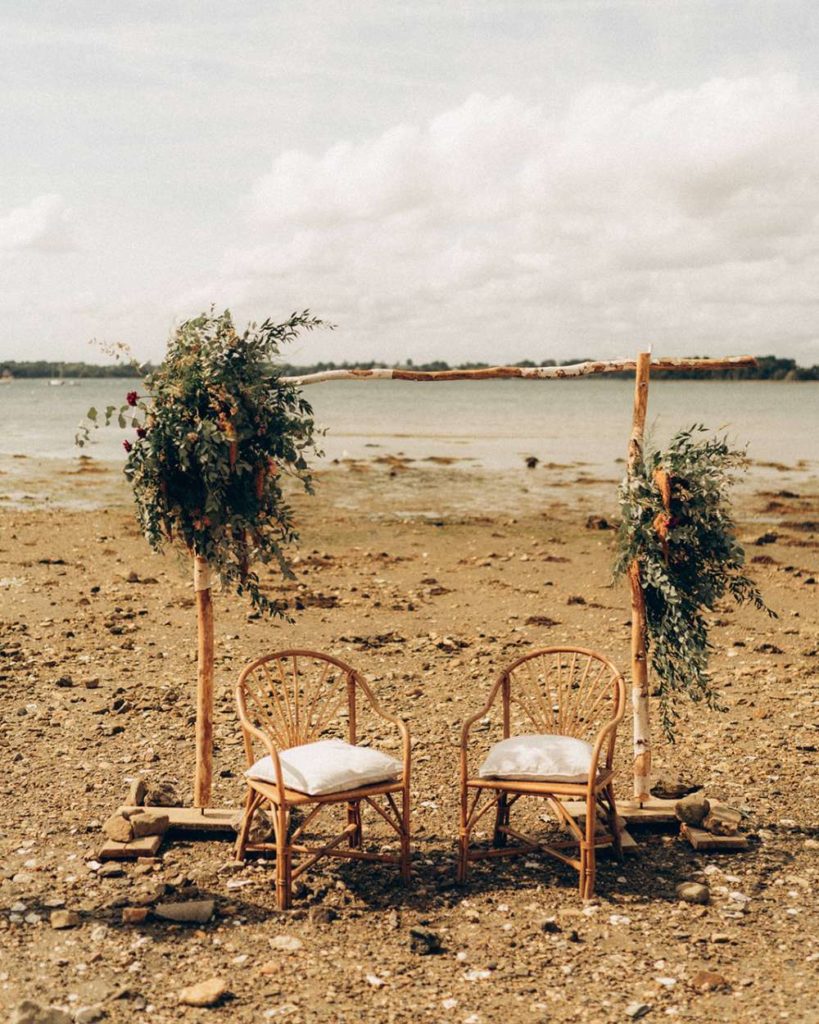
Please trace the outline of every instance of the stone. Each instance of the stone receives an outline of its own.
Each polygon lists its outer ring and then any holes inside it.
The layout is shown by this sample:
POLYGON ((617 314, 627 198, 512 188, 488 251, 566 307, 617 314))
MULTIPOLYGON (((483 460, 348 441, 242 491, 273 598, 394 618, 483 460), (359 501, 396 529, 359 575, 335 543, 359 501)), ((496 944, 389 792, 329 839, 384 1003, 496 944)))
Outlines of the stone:
POLYGON ((144 806, 163 807, 170 807, 181 806, 174 786, 168 782, 158 782, 156 783, 146 782, 146 788, 144 796, 144 806))
POLYGON ((409 946, 411 951, 419 955, 428 955, 440 953, 442 950, 441 938, 437 933, 430 929, 420 925, 411 927, 409 933, 409 946))
POLYGON ((169 815, 147 810, 142 812, 132 813, 129 818, 134 838, 141 838, 149 836, 163 836, 169 827, 169 815))
POLYGON ((588 515, 586 522, 586 529, 599 530, 611 530, 615 528, 604 516, 588 515))
POLYGON ((106 879, 123 877, 125 873, 123 868, 119 864, 113 863, 106 863, 101 867, 97 873, 98 877, 106 879))
POLYGON ((73 680, 71 676, 66 675, 56 678, 54 685, 59 688, 71 688, 75 685, 73 680))
POLYGON ((303 947, 303 941, 295 936, 282 934, 271 938, 269 942, 271 948, 278 951, 291 953, 300 951, 303 947))
POLYGON ((147 907, 142 907, 128 906, 122 908, 122 922, 125 924, 138 924, 142 923, 147 919, 149 911, 147 907))
POLYGON ((556 934, 561 932, 562 930, 556 919, 553 917, 548 917, 541 924, 541 929, 544 933, 551 934, 556 934))
POLYGON ((819 851, 819 840, 810 838, 809 838, 804 841, 803 847, 807 851, 812 851, 814 852, 819 851))
POLYGON ((649 1013, 652 1008, 650 1004, 634 1001, 626 1006, 625 1011, 626 1016, 634 1020, 640 1019, 649 1013))
POLYGON ((688 825, 697 826, 701 824, 710 811, 711 807, 709 800, 695 793, 675 802, 675 813, 678 819, 688 825))
POLYGON ((690 881, 679 884, 676 889, 676 894, 678 899, 691 904, 706 905, 710 903, 710 888, 706 885, 690 881))
POLYGON ((680 800, 686 796, 700 789, 701 787, 686 780, 682 779, 659 778, 652 786, 650 791, 651 795, 659 799, 672 800, 680 800))
POLYGON ((738 834, 738 822, 716 813, 711 812, 702 820, 702 827, 714 835, 731 836, 738 834))
POLYGON ((67 929, 79 926, 81 922, 80 916, 76 911, 61 909, 56 909, 51 912, 50 917, 50 922, 52 929, 59 930, 67 929))
POLYGON ((93 1024, 104 1019, 107 1015, 104 1007, 98 1006, 89 1006, 80 1008, 75 1014, 74 1020, 76 1024, 93 1024))
POLYGON ((208 1007, 216 1005, 229 991, 227 982, 220 978, 214 977, 184 988, 179 993, 178 998, 179 1004, 197 1007, 208 1007))
POLYGON ((157 904, 154 908, 154 915, 161 919, 179 923, 196 923, 200 924, 208 922, 213 915, 215 907, 215 900, 204 900, 202 901, 192 901, 157 904))
POLYGON ((9 1024, 72 1024, 72 1018, 68 1013, 55 1007, 45 1007, 30 1000, 25 1000, 16 1006, 12 1012, 9 1024))
POLYGON ((130 842, 134 837, 133 829, 129 820, 120 814, 115 814, 105 821, 103 826, 103 830, 107 837, 115 842, 124 843, 130 842))
POLYGON ((723 976, 715 972, 709 971, 699 971, 691 980, 691 987, 697 991, 702 993, 716 991, 730 991, 731 986, 723 976))
MULTIPOLYGON (((274 840, 275 836, 274 828, 272 820, 268 813, 263 809, 258 809, 254 815, 248 835, 248 843, 253 844, 270 842, 274 840)), ((240 812, 233 821, 233 826, 238 834, 243 818, 243 812, 240 812)))
POLYGON ((314 924, 328 924, 337 919, 338 913, 334 908, 326 906, 315 906, 310 908, 308 915, 310 922, 314 924))
POLYGON ((145 801, 146 789, 145 781, 142 778, 133 780, 129 788, 127 802, 131 806, 143 806, 145 801))

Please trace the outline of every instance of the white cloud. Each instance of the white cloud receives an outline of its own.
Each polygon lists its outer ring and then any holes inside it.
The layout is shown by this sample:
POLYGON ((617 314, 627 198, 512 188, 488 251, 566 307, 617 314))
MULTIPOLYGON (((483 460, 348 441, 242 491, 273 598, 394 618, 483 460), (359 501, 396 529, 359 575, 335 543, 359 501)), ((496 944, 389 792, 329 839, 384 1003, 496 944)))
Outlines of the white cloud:
POLYGON ((670 90, 599 86, 579 92, 558 112, 507 97, 474 96, 423 125, 399 124, 363 142, 340 142, 319 155, 296 150, 280 154, 246 199, 247 227, 225 253, 219 275, 187 298, 200 304, 216 294, 252 314, 308 306, 340 325, 344 348, 335 357, 402 356, 466 359, 629 352, 647 340, 668 352, 785 351, 819 361, 816 282, 819 268, 819 96, 786 75, 711 80, 697 88, 670 90))
POLYGON ((19 206, 0 216, 0 252, 14 252, 33 251, 45 252, 66 251, 74 248, 70 223, 70 214, 61 196, 53 194, 45 194, 32 199, 27 205, 19 206))

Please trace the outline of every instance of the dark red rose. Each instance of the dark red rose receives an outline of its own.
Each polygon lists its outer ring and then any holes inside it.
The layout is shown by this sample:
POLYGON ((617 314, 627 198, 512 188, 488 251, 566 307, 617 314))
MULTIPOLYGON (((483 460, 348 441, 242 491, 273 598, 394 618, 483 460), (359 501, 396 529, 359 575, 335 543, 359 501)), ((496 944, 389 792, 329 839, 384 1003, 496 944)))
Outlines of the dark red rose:
POLYGON ((141 439, 147 437, 147 429, 143 427, 137 427, 136 432, 137 436, 141 439))
POLYGON ((127 440, 123 440, 122 445, 126 452, 131 452, 133 446, 130 441, 126 439, 127 440))
POLYGON ((137 405, 139 394, 135 391, 131 391, 126 394, 126 401, 129 406, 134 407, 137 405))

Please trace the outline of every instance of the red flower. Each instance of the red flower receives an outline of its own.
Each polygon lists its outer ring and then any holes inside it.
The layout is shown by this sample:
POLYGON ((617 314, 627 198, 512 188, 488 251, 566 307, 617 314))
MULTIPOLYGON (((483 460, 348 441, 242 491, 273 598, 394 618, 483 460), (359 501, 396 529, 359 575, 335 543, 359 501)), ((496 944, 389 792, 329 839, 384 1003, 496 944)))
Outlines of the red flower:
POLYGON ((134 407, 137 405, 139 394, 135 391, 131 391, 126 394, 126 401, 129 406, 134 407))
POLYGON ((147 429, 143 427, 137 427, 136 432, 137 436, 141 439, 147 437, 147 429))
POLYGON ((122 441, 122 445, 126 452, 130 453, 133 447, 132 443, 127 439, 122 441))

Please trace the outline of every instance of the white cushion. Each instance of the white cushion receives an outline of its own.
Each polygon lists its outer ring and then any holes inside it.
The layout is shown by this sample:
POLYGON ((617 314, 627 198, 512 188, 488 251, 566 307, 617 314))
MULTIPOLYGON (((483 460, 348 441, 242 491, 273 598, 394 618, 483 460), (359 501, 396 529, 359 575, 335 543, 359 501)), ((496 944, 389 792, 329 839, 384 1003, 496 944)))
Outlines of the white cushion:
POLYGON ((587 782, 593 749, 590 743, 573 737, 557 735, 522 735, 508 738, 493 745, 478 772, 479 777, 513 780, 576 783, 587 782))
MULTIPOLYGON (((395 758, 374 749, 350 745, 341 739, 329 739, 293 747, 279 752, 279 758, 286 788, 312 795, 325 795, 399 778, 402 772, 402 763, 395 758)), ((245 774, 248 778, 276 784, 276 771, 271 755, 266 755, 249 768, 245 774)))

